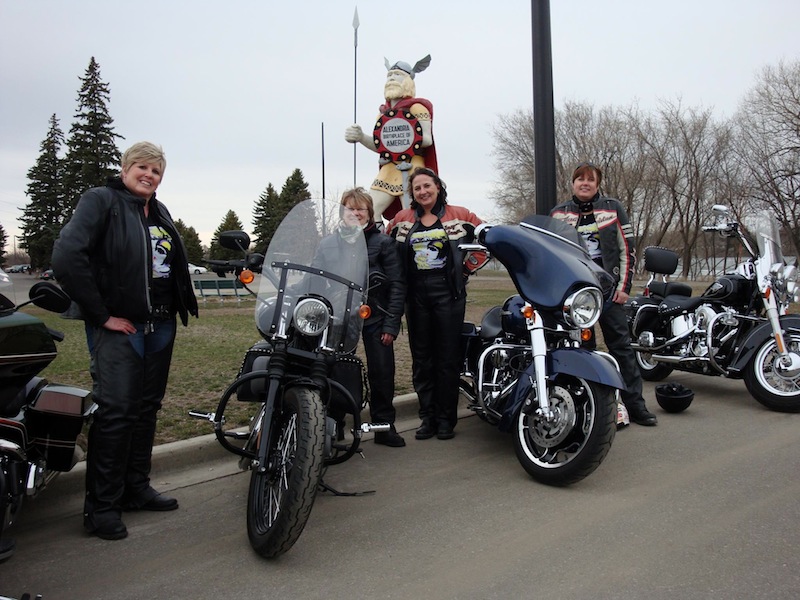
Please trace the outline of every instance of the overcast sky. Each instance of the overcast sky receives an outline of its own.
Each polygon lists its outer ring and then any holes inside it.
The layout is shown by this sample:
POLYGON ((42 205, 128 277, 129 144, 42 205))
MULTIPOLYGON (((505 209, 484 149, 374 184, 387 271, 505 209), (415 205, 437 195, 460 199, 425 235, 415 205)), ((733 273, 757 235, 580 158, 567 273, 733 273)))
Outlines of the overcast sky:
MULTIPOLYGON (((160 143, 169 161, 158 195, 175 217, 194 227, 206 244, 230 208, 251 231, 253 204, 270 182, 278 191, 294 169, 300 167, 314 196, 323 196, 322 131, 324 123, 325 197, 334 198, 353 184, 353 149, 342 137, 354 116, 354 8, 358 7, 357 123, 370 130, 383 98, 384 58, 412 63, 430 53, 431 66, 416 77, 417 93, 434 104, 434 132, 441 175, 448 185, 449 200, 490 219, 493 209, 488 197, 495 182, 492 130, 499 115, 532 107, 531 56, 531 4, 525 0, 464 1, 344 2, 337 0, 270 1, 266 0, 139 0, 0 0, 0 221, 9 235, 8 252, 26 199, 27 172, 38 158, 51 115, 55 113, 66 136, 73 121, 80 82, 93 55, 111 92, 109 108, 122 150, 140 139, 160 143)), ((800 59, 800 2, 796 0, 673 0, 667 3, 638 0, 550 0, 555 107, 567 100, 654 109, 659 101, 680 99, 686 107, 712 107, 719 119, 731 116, 763 66, 800 59)), ((368 187, 377 170, 376 154, 358 146, 356 183, 368 187)))

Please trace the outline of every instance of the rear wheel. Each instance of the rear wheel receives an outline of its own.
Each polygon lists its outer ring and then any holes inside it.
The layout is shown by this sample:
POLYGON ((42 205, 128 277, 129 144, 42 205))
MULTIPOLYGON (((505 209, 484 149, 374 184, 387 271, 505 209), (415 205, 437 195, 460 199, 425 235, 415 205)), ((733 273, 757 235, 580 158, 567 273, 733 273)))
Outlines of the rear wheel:
POLYGON ((14 541, 6 535, 6 531, 9 524, 13 522, 18 508, 21 501, 21 496, 14 498, 12 490, 16 487, 10 477, 10 472, 14 472, 16 466, 18 472, 22 472, 22 465, 18 464, 12 465, 6 457, 0 456, 0 496, 0 563, 11 557, 14 552, 15 546, 14 541))
POLYGON ((649 381, 660 381, 666 378, 673 370, 672 366, 654 361, 650 353, 635 351, 635 358, 643 379, 649 381))
POLYGON ((306 388, 290 388, 285 393, 282 413, 276 415, 277 422, 273 423, 272 446, 268 453, 268 464, 266 469, 254 469, 251 477, 247 510, 247 524, 249 540, 253 548, 261 555, 268 558, 279 556, 290 549, 300 536, 308 519, 315 499, 323 464, 324 410, 319 393, 306 388))
POLYGON ((612 388, 571 376, 559 375, 554 382, 548 383, 550 405, 556 417, 550 422, 534 412, 530 414, 520 411, 516 419, 514 443, 518 460, 533 478, 545 484, 561 486, 577 482, 589 475, 597 468, 610 450, 616 431, 616 404, 612 388))

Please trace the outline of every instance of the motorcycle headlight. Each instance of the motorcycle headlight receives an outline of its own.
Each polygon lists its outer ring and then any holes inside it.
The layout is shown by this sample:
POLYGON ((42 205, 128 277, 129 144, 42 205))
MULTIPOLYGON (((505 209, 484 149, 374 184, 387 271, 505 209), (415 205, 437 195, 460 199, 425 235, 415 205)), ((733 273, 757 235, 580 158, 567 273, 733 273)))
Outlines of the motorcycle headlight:
POLYGON ((597 288, 591 287, 587 287, 577 291, 572 294, 564 301, 562 310, 566 322, 571 326, 581 328, 590 328, 596 323, 600 316, 602 309, 602 292, 597 288))
POLYGON ((327 328, 330 318, 329 311, 325 303, 317 299, 311 298, 306 298, 296 304, 293 314, 293 320, 296 328, 303 334, 309 336, 317 336, 327 328))

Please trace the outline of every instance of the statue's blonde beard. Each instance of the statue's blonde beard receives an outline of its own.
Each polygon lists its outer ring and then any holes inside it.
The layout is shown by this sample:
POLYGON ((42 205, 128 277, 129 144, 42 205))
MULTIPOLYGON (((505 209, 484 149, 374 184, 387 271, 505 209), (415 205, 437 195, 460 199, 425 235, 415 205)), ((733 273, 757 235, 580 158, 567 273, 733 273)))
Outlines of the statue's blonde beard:
POLYGON ((415 84, 411 77, 407 77, 400 83, 394 80, 388 80, 385 85, 384 92, 384 96, 386 100, 396 100, 413 97, 416 95, 415 84))

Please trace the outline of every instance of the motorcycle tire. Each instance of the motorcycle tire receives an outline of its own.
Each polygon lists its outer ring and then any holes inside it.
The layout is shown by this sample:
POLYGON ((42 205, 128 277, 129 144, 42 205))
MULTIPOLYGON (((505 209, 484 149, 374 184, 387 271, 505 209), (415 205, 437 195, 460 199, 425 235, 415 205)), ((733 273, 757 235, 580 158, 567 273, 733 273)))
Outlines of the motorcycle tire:
POLYGON ((557 417, 550 424, 533 411, 529 414, 521 410, 515 419, 514 444, 517 457, 524 469, 536 480, 542 483, 555 486, 564 486, 580 481, 596 470, 610 450, 616 431, 617 408, 613 388, 572 376, 560 375, 553 381, 547 383, 551 405, 557 417))
MULTIPOLYGON (((791 413, 800 412, 800 373, 790 376, 779 373, 773 366, 775 359, 779 356, 774 338, 770 337, 758 349, 744 372, 744 382, 750 394, 760 403, 771 410, 791 413)), ((789 351, 795 354, 800 354, 800 335, 791 333, 784 336, 785 342, 789 351)))
POLYGON ((268 453, 269 466, 265 471, 254 469, 251 477, 247 507, 247 526, 249 541, 256 552, 266 558, 274 558, 288 551, 301 535, 313 506, 322 472, 325 417, 323 405, 319 393, 308 388, 297 387, 286 390, 283 401, 283 411, 276 415, 276 420, 273 424, 272 447, 268 453))
POLYGON ((0 563, 3 563, 13 555, 15 547, 14 541, 6 536, 6 526, 14 521, 14 515, 19 504, 11 499, 11 490, 14 487, 9 479, 10 477, 9 473, 10 465, 4 458, 0 458, 3 467, 0 471, 0 563))
POLYGON ((655 362, 650 359, 650 353, 646 353, 638 351, 634 351, 635 359, 640 371, 642 378, 647 381, 661 381, 671 374, 674 369, 671 365, 655 362))

